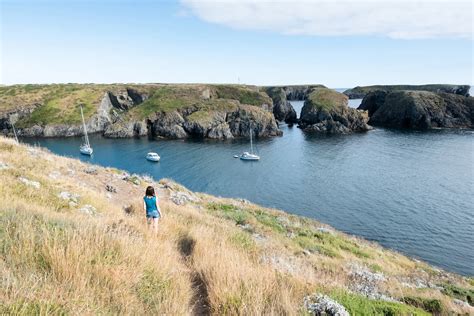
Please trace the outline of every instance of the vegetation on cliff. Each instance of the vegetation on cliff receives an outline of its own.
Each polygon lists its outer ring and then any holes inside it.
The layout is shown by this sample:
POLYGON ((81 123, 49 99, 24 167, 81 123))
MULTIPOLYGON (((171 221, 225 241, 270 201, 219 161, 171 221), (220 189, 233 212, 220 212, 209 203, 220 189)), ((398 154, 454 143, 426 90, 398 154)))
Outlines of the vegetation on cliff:
MULTIPOLYGON (((215 113, 220 113, 224 120, 213 121, 207 128, 199 127, 200 134, 194 136, 217 138, 226 138, 242 135, 238 134, 231 135, 233 131, 224 125, 232 123, 226 121, 226 115, 237 112, 244 106, 252 106, 247 110, 254 112, 254 117, 264 117, 260 112, 271 112, 273 105, 271 98, 257 87, 236 85, 162 84, 124 84, 94 85, 64 84, 60 85, 19 85, 0 88, 0 129, 11 132, 11 121, 15 121, 21 135, 28 136, 64 136, 81 135, 82 131, 79 125, 81 119, 79 107, 83 107, 90 132, 101 132, 110 137, 127 137, 153 134, 157 131, 149 130, 147 122, 171 115, 173 119, 168 127, 161 123, 163 132, 157 136, 185 138, 191 131, 185 128, 186 117, 195 112, 200 112, 190 119, 198 118, 206 122, 216 118, 215 113)), ((255 131, 257 136, 270 136, 280 134, 274 118, 272 123, 255 121, 255 125, 266 125, 255 131)), ((200 123, 194 120, 194 125, 200 123)))
POLYGON ((374 125, 401 128, 423 129, 440 128, 474 128, 474 98, 450 93, 438 93, 423 91, 397 91, 389 92, 378 90, 366 95, 358 109, 368 110, 370 117, 369 123, 374 125))
POLYGON ((258 206, 244 200, 224 199, 193 192, 167 179, 158 183, 146 176, 132 176, 116 169, 94 166, 72 159, 56 156, 38 148, 18 145, 11 140, 0 138, 0 263, 1 267, 0 314, 156 314, 279 314, 305 314, 304 298, 311 293, 322 293, 337 301, 353 314, 425 315, 429 314, 473 313, 472 302, 473 280, 448 273, 363 240, 339 232, 313 220, 258 206), (144 223, 141 198, 148 184, 156 186, 164 214, 157 236, 152 235, 144 223))
POLYGON ((354 132, 361 132, 369 130, 371 126, 367 126, 368 116, 366 112, 356 110, 348 107, 348 97, 343 94, 331 89, 325 88, 317 88, 308 96, 301 111, 299 126, 305 130, 323 133, 331 133, 346 134, 354 132))
POLYGON ((470 87, 469 85, 463 85, 441 84, 429 84, 425 85, 382 85, 362 86, 358 86, 354 88, 343 91, 350 99, 364 98, 368 93, 380 90, 388 92, 393 91, 399 91, 403 90, 418 91, 440 92, 457 94, 465 96, 468 96, 470 87))

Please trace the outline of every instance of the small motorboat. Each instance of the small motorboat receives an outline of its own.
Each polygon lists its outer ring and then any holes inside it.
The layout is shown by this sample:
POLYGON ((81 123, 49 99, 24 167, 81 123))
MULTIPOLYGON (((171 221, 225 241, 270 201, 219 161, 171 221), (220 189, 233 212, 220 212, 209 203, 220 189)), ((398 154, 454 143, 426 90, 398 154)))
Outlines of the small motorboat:
POLYGON ((86 144, 84 144, 80 146, 80 152, 81 154, 91 156, 93 152, 92 146, 91 148, 90 145, 86 144))
POLYGON ((146 159, 149 161, 155 162, 159 162, 160 161, 160 157, 157 153, 151 152, 150 152, 146 155, 146 159))
POLYGON ((260 160, 260 157, 258 155, 247 152, 244 152, 240 157, 241 160, 245 160, 254 161, 260 160))
POLYGON ((236 158, 240 158, 240 155, 235 155, 232 157, 236 158))

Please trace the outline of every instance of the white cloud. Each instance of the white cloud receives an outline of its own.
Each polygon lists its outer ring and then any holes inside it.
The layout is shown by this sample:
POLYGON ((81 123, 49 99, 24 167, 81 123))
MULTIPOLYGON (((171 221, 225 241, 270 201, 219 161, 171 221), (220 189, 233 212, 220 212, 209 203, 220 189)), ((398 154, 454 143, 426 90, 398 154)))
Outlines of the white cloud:
POLYGON ((454 1, 428 0, 369 0, 359 1, 337 0, 262 0, 181 0, 182 7, 192 14, 206 21, 239 29, 272 31, 284 34, 290 34, 325 36, 339 36, 372 35, 404 39, 429 38, 443 37, 448 38, 473 38, 473 3, 469 0, 454 1))

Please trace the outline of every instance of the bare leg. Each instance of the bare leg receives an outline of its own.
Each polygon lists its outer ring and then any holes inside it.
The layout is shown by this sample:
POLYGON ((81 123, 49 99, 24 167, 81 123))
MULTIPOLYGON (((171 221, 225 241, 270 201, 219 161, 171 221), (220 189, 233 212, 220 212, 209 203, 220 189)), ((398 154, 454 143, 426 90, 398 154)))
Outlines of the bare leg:
POLYGON ((153 224, 152 222, 154 233, 156 234, 158 231, 158 218, 153 218, 152 221, 153 219, 153 224))

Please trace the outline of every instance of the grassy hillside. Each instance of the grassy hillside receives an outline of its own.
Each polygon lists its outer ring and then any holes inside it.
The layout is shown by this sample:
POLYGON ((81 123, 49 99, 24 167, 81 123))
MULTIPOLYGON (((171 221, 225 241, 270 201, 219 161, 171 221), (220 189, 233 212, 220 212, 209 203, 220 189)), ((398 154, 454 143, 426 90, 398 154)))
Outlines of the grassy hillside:
POLYGON ((472 314, 474 309, 453 299, 468 301, 473 295, 473 280, 447 273, 360 239, 346 235, 316 221, 261 207, 243 200, 225 199, 193 192, 167 179, 157 183, 148 177, 125 174, 117 169, 94 166, 72 159, 56 156, 42 149, 15 144, 12 140, 0 138, 0 265, 2 274, 0 292, 0 314, 160 314, 181 315, 185 314, 248 315, 273 314, 298 315, 307 313, 303 307, 304 296, 314 293, 323 293, 342 303, 351 314, 404 315, 448 314, 452 312, 472 314), (159 225, 158 236, 148 230, 144 222, 141 200, 145 187, 151 183, 157 188, 164 216, 159 225))

